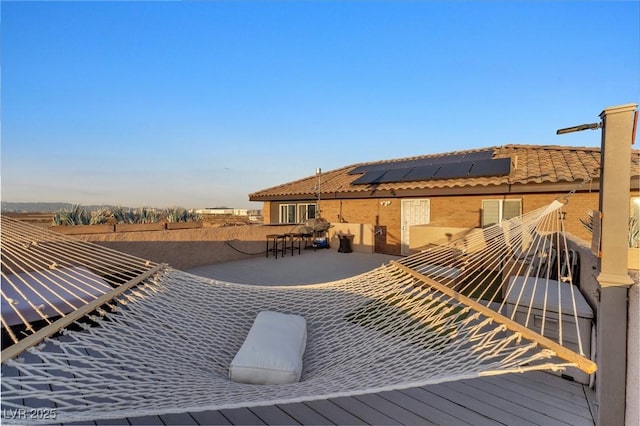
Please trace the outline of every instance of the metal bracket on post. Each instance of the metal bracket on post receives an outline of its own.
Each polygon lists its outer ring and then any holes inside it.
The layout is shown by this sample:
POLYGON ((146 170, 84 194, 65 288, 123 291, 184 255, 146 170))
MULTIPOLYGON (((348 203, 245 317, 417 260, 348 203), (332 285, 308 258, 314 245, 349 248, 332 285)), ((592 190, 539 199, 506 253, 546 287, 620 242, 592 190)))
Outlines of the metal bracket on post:
POLYGON ((576 132, 578 131, 589 130, 595 130, 599 129, 603 127, 603 122, 599 122, 597 123, 583 124, 581 125, 565 128, 557 130, 556 133, 558 135, 576 132))

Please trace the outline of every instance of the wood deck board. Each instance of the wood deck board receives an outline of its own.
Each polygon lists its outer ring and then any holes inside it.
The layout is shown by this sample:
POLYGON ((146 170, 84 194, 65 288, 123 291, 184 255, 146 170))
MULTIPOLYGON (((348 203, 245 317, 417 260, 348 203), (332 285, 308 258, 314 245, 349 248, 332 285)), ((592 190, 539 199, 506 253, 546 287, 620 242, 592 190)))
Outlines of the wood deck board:
POLYGON ((435 392, 452 401, 454 401, 466 408, 496 420, 497 421, 509 425, 533 425, 534 423, 501 408, 500 404, 496 405, 488 404, 482 395, 470 395, 464 390, 465 386, 461 385, 448 386, 447 384, 438 384, 431 387, 430 388, 435 392))
POLYGON ((370 425, 400 425, 401 423, 390 417, 373 407, 355 398, 347 397, 331 398, 330 401, 331 401, 345 410, 352 413, 365 422, 370 425))
POLYGON ((147 425, 151 426, 152 425, 164 425, 164 423, 159 416, 140 416, 138 417, 130 418, 126 419, 130 422, 131 425, 139 425, 143 426, 147 425))
POLYGON ((531 407, 530 402, 527 407, 516 403, 512 401, 513 395, 507 395, 508 400, 495 394, 491 386, 485 387, 478 387, 471 384, 469 380, 453 383, 446 383, 445 386, 456 389, 460 392, 477 399, 504 412, 520 418, 520 422, 526 421, 541 425, 566 425, 567 423, 561 422, 551 418, 544 413, 531 407))
POLYGON ((170 414, 161 415, 160 418, 166 425, 198 425, 198 422, 188 413, 172 413, 170 414))
POLYGON ((543 413, 531 408, 533 396, 521 394, 518 389, 501 387, 497 381, 487 381, 471 380, 466 382, 467 386, 477 389, 482 392, 496 397, 514 404, 512 406, 514 410, 519 410, 529 418, 533 420, 538 419, 542 419, 541 424, 550 425, 572 425, 576 426, 585 424, 587 419, 551 405, 547 404, 543 413))
POLYGON ((308 406, 319 412, 335 424, 341 425, 345 424, 354 425, 367 425, 364 421, 353 414, 345 410, 336 404, 328 400, 316 400, 304 403, 308 406))
POLYGON ((118 419, 102 419, 96 420, 96 425, 99 426, 129 426, 130 422, 125 418, 122 418, 118 419))
POLYGON ((266 424, 277 425, 297 425, 301 424, 284 411, 277 406, 261 406, 257 407, 251 407, 250 410, 257 416, 266 424))
POLYGON ((398 391, 382 392, 380 396, 424 419, 430 423, 452 425, 467 425, 469 424, 441 410, 437 407, 433 407, 406 394, 398 391))
POLYGON ((367 394, 354 397, 368 405, 376 407, 377 410, 381 411, 401 424, 405 424, 409 425, 414 424, 421 424, 423 425, 434 424, 426 419, 417 415, 410 411, 377 394, 367 394))
MULTIPOLYGON (((584 395, 581 384, 574 381, 563 379, 548 372, 538 371, 533 371, 526 374, 527 382, 534 384, 538 384, 547 389, 552 388, 558 391, 558 396, 565 394, 567 398, 574 396, 581 400, 584 395)), ((505 375, 505 377, 514 379, 519 375, 515 374, 513 375, 505 375)))
POLYGON ((495 426, 501 424, 496 421, 460 405, 437 394, 429 391, 429 387, 423 388, 413 388, 400 391, 420 401, 422 401, 432 406, 439 407, 458 419, 474 426, 495 426))
POLYGON ((301 424, 306 425, 310 424, 317 425, 330 425, 334 424, 330 420, 323 416, 315 410, 303 403, 293 403, 291 404, 281 404, 277 406, 301 424))
POLYGON ((257 416, 247 408, 237 408, 235 409, 227 409, 219 411, 233 424, 236 425, 264 425, 265 423, 257 416))
POLYGON ((585 406, 581 404, 581 401, 576 401, 569 403, 550 394, 534 389, 515 384, 499 375, 491 380, 483 379, 479 379, 478 381, 497 388, 504 389, 508 396, 516 398, 523 404, 533 399, 545 407, 545 412, 549 413, 556 412, 568 413, 582 418, 591 419, 590 413, 584 410, 585 406))
POLYGON ((196 412, 190 413, 199 425, 231 425, 232 423, 223 415, 219 411, 215 410, 207 410, 209 411, 196 412))

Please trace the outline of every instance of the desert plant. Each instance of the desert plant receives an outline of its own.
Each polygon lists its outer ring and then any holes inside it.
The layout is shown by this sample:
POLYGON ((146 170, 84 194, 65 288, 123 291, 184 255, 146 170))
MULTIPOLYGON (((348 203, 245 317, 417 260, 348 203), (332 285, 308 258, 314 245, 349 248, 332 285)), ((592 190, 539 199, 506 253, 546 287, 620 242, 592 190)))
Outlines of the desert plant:
POLYGON ((120 206, 119 206, 113 210, 113 216, 117 223, 126 224, 138 224, 157 223, 162 219, 161 214, 157 210, 149 208, 143 207, 139 209, 126 209, 120 206))
POLYGON ((587 214, 587 218, 579 218, 579 220, 584 227, 591 233, 593 232, 593 212, 588 210, 587 214))
POLYGON ((640 247, 640 219, 637 217, 630 217, 629 222, 629 247, 636 247, 636 248, 640 247))
POLYGON ((91 220, 91 216, 89 212, 83 207, 79 205, 73 205, 70 211, 64 210, 60 210, 54 213, 53 221, 54 225, 86 225, 90 224, 91 220))
POLYGON ((180 207, 171 207, 166 210, 165 214, 168 222, 181 222, 200 221, 201 217, 193 211, 180 207))
POLYGON ((136 211, 136 220, 140 223, 155 223, 160 222, 161 216, 157 210, 143 207, 138 211, 136 211))
MULTIPOLYGON (((640 221, 637 217, 633 216, 629 218, 629 226, 628 243, 628 247, 632 248, 636 247, 640 247, 640 221)), ((593 212, 589 211, 586 219, 581 218, 579 219, 582 224, 589 232, 593 232, 593 212)))
POLYGON ((116 223, 123 224, 131 224, 135 223, 135 215, 131 209, 126 209, 122 206, 118 206, 113 209, 112 213, 116 223))
POLYGON ((113 216, 112 212, 106 208, 100 208, 90 213, 90 224, 94 225, 97 224, 103 224, 107 223, 109 219, 113 216))

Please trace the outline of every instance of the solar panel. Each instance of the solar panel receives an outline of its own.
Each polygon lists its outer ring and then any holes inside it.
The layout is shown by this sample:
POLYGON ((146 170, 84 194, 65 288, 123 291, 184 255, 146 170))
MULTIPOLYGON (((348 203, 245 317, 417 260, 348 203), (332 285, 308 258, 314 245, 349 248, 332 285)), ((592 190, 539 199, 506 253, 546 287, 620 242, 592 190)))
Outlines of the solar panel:
POLYGON ((376 170, 374 171, 368 171, 360 177, 351 183, 356 185, 361 184, 368 184, 379 183, 378 180, 387 172, 383 170, 376 170))
POLYGON ((441 166, 433 177, 433 179, 448 179, 466 177, 474 162, 468 161, 461 161, 463 162, 450 163, 446 163, 441 165, 441 166))
POLYGON ((493 150, 484 150, 462 154, 454 154, 423 158, 380 163, 360 166, 348 173, 351 174, 364 173, 361 177, 355 180, 352 184, 368 184, 417 181, 426 180, 509 175, 511 164, 511 158, 493 159, 493 150))
POLYGON ((435 165, 441 165, 466 161, 488 160, 492 158, 493 149, 466 153, 441 155, 415 159, 392 161, 385 162, 360 166, 349 172, 350 175, 364 173, 371 171, 383 170, 387 170, 435 165))
POLYGON ((433 176, 440 166, 432 165, 421 166, 415 167, 408 172, 403 179, 403 182, 425 180, 430 180, 433 176))
POLYGON ((475 161, 469 173, 469 177, 498 176, 502 176, 510 174, 511 158, 501 158, 499 159, 485 160, 475 161))
POLYGON ((380 178, 378 182, 380 183, 403 182, 405 177, 413 168, 402 168, 400 169, 393 169, 389 170, 380 178))
POLYGON ((464 160, 467 161, 471 161, 488 160, 492 159, 493 155, 493 149, 488 150, 474 152, 471 152, 464 155, 464 160))
POLYGON ((386 170, 406 168, 410 168, 416 165, 416 160, 404 160, 400 161, 388 162, 383 163, 366 165, 360 166, 347 173, 350 175, 369 172, 369 171, 386 170))

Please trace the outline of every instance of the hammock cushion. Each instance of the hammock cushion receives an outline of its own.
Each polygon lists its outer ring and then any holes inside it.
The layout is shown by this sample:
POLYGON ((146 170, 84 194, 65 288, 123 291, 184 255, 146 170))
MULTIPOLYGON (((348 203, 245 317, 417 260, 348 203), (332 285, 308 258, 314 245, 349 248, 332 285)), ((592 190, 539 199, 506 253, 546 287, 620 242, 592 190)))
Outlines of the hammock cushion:
POLYGON ((231 363, 229 371, 229 377, 232 381, 251 384, 278 384, 293 383, 300 380, 302 369, 302 359, 306 346, 307 333, 305 319, 301 316, 268 311, 263 311, 258 314, 243 344, 231 363))

